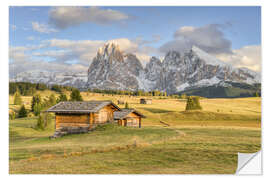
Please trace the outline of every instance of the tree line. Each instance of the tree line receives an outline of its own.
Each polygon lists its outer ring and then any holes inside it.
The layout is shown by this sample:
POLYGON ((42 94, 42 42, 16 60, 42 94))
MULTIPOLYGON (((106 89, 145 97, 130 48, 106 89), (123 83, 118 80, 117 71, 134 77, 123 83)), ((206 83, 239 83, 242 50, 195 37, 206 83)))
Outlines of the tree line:
POLYGON ((24 96, 27 96, 35 94, 38 91, 51 90, 57 92, 63 92, 61 91, 66 90, 70 91, 74 89, 74 88, 69 86, 55 85, 47 85, 42 83, 38 83, 22 82, 9 82, 9 94, 15 94, 18 90, 20 94, 24 96))
POLYGON ((99 89, 88 89, 88 92, 96 93, 109 94, 122 95, 139 96, 167 96, 167 92, 157 91, 159 90, 151 91, 147 91, 139 90, 135 91, 123 90, 117 90, 109 89, 105 90, 99 89))
MULTIPOLYGON (((41 112, 41 111, 45 110, 54 105, 60 102, 65 101, 83 101, 83 99, 78 89, 73 88, 72 92, 71 92, 69 100, 67 97, 62 91, 57 99, 54 94, 52 94, 48 97, 50 98, 41 98, 40 94, 37 94, 33 95, 31 102, 31 109, 30 111, 34 113, 35 116, 38 116, 41 112)), ((14 104, 17 105, 22 105, 20 108, 18 115, 19 118, 23 117, 27 117, 28 112, 26 110, 22 100, 21 95, 19 90, 17 90, 14 94, 14 104)))

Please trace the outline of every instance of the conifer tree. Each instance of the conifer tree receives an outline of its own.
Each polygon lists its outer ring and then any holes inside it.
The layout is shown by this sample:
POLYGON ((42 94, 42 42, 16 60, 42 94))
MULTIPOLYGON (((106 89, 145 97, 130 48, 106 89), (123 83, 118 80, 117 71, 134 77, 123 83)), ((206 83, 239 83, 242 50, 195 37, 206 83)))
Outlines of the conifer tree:
POLYGON ((199 101, 199 97, 193 97, 189 96, 187 99, 186 108, 186 110, 197 110, 195 109, 199 110, 202 109, 202 108, 199 101))
POLYGON ((24 105, 22 105, 19 111, 18 116, 19 118, 26 117, 27 117, 27 110, 26 110, 24 105))
POLYGON ((193 106, 194 103, 192 98, 190 97, 188 97, 187 100, 186 106, 186 110, 191 110, 193 106))
POLYGON ((74 88, 72 91, 71 95, 70 96, 70 101, 83 101, 82 97, 79 90, 74 88))
POLYGON ((34 105, 37 104, 41 104, 42 102, 42 100, 40 94, 37 94, 32 97, 31 107, 31 111, 34 112, 34 105))
POLYGON ((125 109, 129 109, 129 106, 127 102, 125 104, 125 109))
POLYGON ((35 117, 36 115, 37 117, 40 113, 41 112, 41 108, 42 108, 40 103, 36 103, 33 108, 34 110, 35 117))

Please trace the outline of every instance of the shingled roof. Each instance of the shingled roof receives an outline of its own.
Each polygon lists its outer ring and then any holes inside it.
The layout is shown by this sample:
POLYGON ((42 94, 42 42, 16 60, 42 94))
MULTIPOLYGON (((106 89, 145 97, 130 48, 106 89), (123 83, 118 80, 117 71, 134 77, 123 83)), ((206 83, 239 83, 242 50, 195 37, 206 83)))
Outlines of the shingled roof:
POLYGON ((97 112, 104 107, 108 105, 112 105, 113 107, 119 111, 121 111, 121 109, 111 101, 63 101, 48 109, 46 112, 66 113, 86 113, 97 112))
POLYGON ((123 109, 120 111, 115 111, 114 114, 114 119, 118 120, 116 119, 122 119, 126 117, 127 117, 128 114, 133 113, 134 113, 143 118, 144 118, 146 117, 139 112, 134 109, 123 109))

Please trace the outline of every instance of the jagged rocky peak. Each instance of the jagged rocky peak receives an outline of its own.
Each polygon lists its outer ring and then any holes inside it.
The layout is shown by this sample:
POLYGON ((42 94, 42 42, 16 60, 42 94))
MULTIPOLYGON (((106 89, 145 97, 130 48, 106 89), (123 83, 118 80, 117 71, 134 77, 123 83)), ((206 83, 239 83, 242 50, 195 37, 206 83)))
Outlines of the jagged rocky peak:
POLYGON ((260 83, 260 74, 257 73, 245 68, 235 68, 219 60, 200 49, 194 46, 186 52, 169 51, 165 56, 163 61, 153 56, 143 69, 140 59, 139 61, 135 54, 125 53, 121 51, 118 44, 114 42, 109 42, 99 49, 88 70, 88 74, 82 73, 63 73, 39 72, 32 72, 20 74, 14 78, 15 82, 23 81, 24 82, 40 82, 48 84, 54 84, 69 85, 80 88, 105 89, 140 90, 151 91, 156 90, 165 91, 168 93, 175 93, 192 88, 196 88, 216 85, 221 86, 225 86, 227 82, 247 83, 248 84, 260 83))
POLYGON ((97 55, 93 60, 88 70, 88 80, 86 85, 88 88, 109 89, 124 89, 135 90, 139 89, 139 83, 137 78, 140 74, 143 68, 140 62, 135 55, 131 54, 126 54, 121 51, 118 44, 114 42, 110 42, 105 44, 102 48, 99 49, 97 55))
POLYGON ((172 50, 173 51, 168 51, 165 56, 165 60, 166 58, 169 59, 179 59, 181 56, 179 52, 172 50))
POLYGON ((162 63, 164 67, 165 66, 172 66, 170 65, 174 66, 180 63, 181 59, 181 55, 180 52, 174 51, 170 51, 167 53, 166 54, 162 63))
POLYGON ((151 57, 150 61, 147 63, 144 71, 147 73, 147 72, 156 71, 160 71, 162 67, 162 61, 161 63, 160 59, 157 58, 153 56, 154 57, 151 57))
POLYGON ((161 63, 160 59, 156 58, 158 57, 152 56, 150 60, 150 63, 156 63, 161 65, 161 63))
POLYGON ((111 60, 123 61, 124 59, 123 53, 121 51, 119 46, 116 42, 112 41, 109 42, 105 44, 104 45, 104 46, 99 48, 97 54, 97 59, 106 60, 113 61, 111 60))
POLYGON ((204 63, 215 66, 230 66, 230 65, 220 60, 219 60, 213 56, 210 55, 196 46, 192 46, 192 47, 189 53, 194 56, 194 55, 201 59, 202 59, 206 62, 204 63))

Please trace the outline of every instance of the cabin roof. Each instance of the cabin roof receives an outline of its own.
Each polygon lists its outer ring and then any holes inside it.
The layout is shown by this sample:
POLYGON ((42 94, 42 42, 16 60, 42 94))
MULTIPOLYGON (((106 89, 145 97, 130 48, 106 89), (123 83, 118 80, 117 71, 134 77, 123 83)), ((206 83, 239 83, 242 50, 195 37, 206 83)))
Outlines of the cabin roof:
POLYGON ((63 101, 53 106, 46 111, 47 112, 66 113, 86 113, 97 112, 104 107, 108 105, 112 105, 116 110, 121 111, 121 109, 111 101, 63 101))
POLYGON ((134 113, 143 118, 145 118, 145 116, 139 112, 134 109, 123 109, 120 111, 115 111, 114 114, 114 119, 122 119, 128 116, 128 114, 133 113, 134 113))

